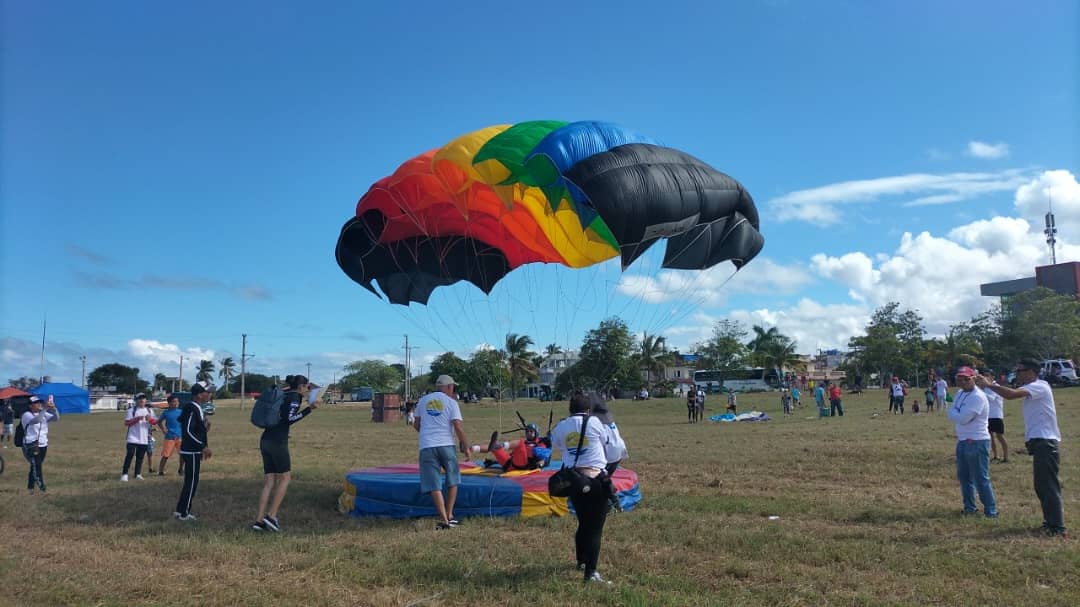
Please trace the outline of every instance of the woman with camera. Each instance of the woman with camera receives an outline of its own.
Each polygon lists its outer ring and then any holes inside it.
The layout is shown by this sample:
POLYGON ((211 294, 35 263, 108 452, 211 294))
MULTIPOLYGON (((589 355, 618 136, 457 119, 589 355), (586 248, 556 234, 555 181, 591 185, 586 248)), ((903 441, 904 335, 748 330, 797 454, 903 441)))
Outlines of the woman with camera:
POLYGON ((585 484, 569 497, 578 519, 578 527, 575 537, 575 548, 578 569, 584 571, 584 582, 609 583, 596 571, 608 506, 606 475, 605 468, 608 463, 604 448, 609 439, 609 432, 601 420, 588 414, 596 406, 603 407, 603 401, 598 397, 585 395, 578 391, 570 399, 570 416, 559 422, 552 431, 552 449, 560 452, 564 466, 573 465, 585 480, 585 484))
POLYGON ((59 413, 56 406, 51 397, 45 402, 39 396, 33 395, 30 399, 29 410, 24 413, 21 418, 21 423, 25 433, 23 441, 23 453, 30 465, 28 477, 28 489, 32 494, 36 485, 42 493, 46 491, 46 486, 43 479, 42 465, 46 455, 48 443, 48 423, 59 419, 59 413))

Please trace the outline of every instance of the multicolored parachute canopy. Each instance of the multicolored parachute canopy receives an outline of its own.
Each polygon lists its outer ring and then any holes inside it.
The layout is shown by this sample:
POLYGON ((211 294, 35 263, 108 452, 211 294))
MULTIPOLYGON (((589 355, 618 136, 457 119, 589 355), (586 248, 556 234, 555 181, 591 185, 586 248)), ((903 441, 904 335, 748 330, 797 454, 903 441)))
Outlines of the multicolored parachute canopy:
MULTIPOLYGON (((566 498, 553 497, 548 492, 548 478, 561 467, 561 462, 554 461, 542 470, 513 471, 504 473, 469 462, 460 464, 461 477, 454 512, 457 517, 479 516, 522 517, 545 516, 565 516, 572 511, 566 498)), ((436 512, 429 494, 421 493, 418 467, 415 463, 353 470, 347 474, 338 506, 339 511, 357 517, 408 518, 436 516, 436 512)), ((631 511, 641 500, 638 478, 633 471, 619 467, 611 478, 623 511, 631 511)))
POLYGON ((738 269, 750 261, 763 247, 758 214, 750 195, 737 181, 682 151, 662 146, 641 135, 606 122, 533 121, 485 128, 462 136, 439 148, 406 161, 391 175, 376 182, 358 202, 355 213, 343 226, 336 248, 337 263, 349 277, 377 295, 373 281, 393 304, 426 303, 433 289, 466 279, 487 293, 509 272, 527 263, 558 263, 575 269, 593 265, 621 254, 623 270, 659 239, 667 238, 663 268, 700 270, 730 259, 738 269))

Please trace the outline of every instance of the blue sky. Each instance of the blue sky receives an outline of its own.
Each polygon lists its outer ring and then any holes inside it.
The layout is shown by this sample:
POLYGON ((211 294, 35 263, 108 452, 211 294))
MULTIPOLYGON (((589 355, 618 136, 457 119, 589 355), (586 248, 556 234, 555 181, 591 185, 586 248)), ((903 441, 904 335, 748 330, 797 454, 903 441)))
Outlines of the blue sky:
POLYGON ((1080 258, 1080 188, 1077 184, 1080 16, 1073 2, 746 2, 498 3, 319 3, 314 7, 268 3, 4 2, 0 99, 0 379, 38 374, 42 319, 48 317, 45 374, 78 381, 80 354, 93 366, 116 361, 174 375, 179 358, 239 356, 241 333, 248 333, 252 370, 267 373, 294 373, 310 361, 314 378, 326 381, 349 359, 402 357, 403 334, 410 334, 420 363, 449 348, 465 354, 512 331, 571 348, 606 315, 619 314, 636 330, 658 331, 684 350, 721 318, 777 326, 807 351, 844 345, 877 306, 894 299, 922 313, 932 334, 985 308, 978 283, 1027 275, 1050 260, 1040 226, 1050 192, 1061 229, 1058 260, 1080 258), (428 308, 391 306, 348 280, 333 261, 337 233, 369 185, 412 156, 482 126, 540 119, 615 121, 701 158, 742 182, 757 200, 767 245, 760 256, 732 279, 730 265, 699 273, 665 273, 647 258, 620 277, 616 267, 592 268, 576 274, 538 266, 510 275, 489 299, 470 287, 445 289, 428 308))

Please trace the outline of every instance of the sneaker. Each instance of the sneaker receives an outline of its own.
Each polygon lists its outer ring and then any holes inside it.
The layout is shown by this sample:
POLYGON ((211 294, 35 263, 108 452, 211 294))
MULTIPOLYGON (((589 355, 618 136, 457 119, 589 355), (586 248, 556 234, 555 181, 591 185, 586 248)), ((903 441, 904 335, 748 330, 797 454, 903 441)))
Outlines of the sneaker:
POLYGON ((137 479, 135 480, 145 480, 142 474, 137 474, 135 478, 137 479))
POLYGON ((448 521, 450 527, 456 527, 460 526, 460 521, 456 519, 452 518, 448 521))
POLYGON ((129 480, 129 478, 127 474, 122 474, 120 478, 121 481, 124 482, 128 482, 129 480))
POLYGON ((196 521, 197 517, 190 513, 185 515, 181 515, 177 516, 177 520, 184 521, 196 521))
POLYGON ((491 435, 489 443, 487 447, 487 452, 492 452, 498 445, 498 439, 499 435, 498 431, 494 431, 491 435))
POLYGON ((451 529, 452 527, 450 524, 442 522, 438 522, 436 525, 435 529, 438 530, 442 530, 451 529))
POLYGON ((252 523, 251 528, 255 531, 270 531, 269 527, 262 520, 252 523))
POLYGON ((275 532, 280 532, 280 527, 278 519, 270 516, 265 516, 261 522, 265 524, 268 530, 275 532))
POLYGON ((600 575, 598 571, 593 571, 592 573, 585 576, 584 581, 586 584, 590 583, 594 583, 606 585, 610 585, 613 583, 607 580, 606 580, 600 575))

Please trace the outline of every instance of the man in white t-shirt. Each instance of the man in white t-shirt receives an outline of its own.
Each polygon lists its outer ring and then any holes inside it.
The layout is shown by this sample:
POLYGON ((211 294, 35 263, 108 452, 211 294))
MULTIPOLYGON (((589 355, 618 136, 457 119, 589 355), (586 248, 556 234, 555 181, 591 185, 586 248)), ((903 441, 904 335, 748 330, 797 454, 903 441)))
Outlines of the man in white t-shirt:
MULTIPOLYGON (((991 437, 991 447, 992 461, 1008 462, 1008 444, 1004 435, 1005 430, 1004 419, 1004 399, 988 388, 983 388, 989 403, 988 429, 991 437), (999 443, 1001 447, 1002 457, 998 459, 998 447, 999 443)), ((995 384, 993 370, 982 370, 981 375, 993 385, 995 384)))
POLYGON ((426 395, 417 403, 413 426, 419 432, 419 466, 421 493, 430 493, 440 520, 437 524, 437 529, 447 529, 458 526, 459 522, 454 517, 454 509, 460 477, 454 438, 456 434, 458 448, 466 454, 468 442, 462 424, 463 420, 458 403, 454 395, 455 381, 449 375, 440 375, 436 381, 436 391, 426 395), (444 471, 445 475, 446 495, 443 495, 444 471))
POLYGON ((1007 400, 1023 399, 1022 413, 1025 425, 1025 447, 1033 457, 1033 473, 1035 490, 1041 504, 1044 520, 1040 531, 1052 536, 1066 536, 1059 475, 1060 459, 1059 444, 1061 436, 1057 421, 1055 404, 1051 388, 1044 380, 1039 379, 1040 364, 1038 360, 1028 358, 1021 360, 1016 371, 1016 379, 1022 387, 1015 389, 993 384, 982 376, 975 378, 980 388, 988 388, 1007 400))
POLYGON ((704 391, 699 388, 695 392, 695 422, 702 422, 705 405, 705 400, 706 396, 704 391))
POLYGON ((998 515, 996 501, 989 474, 990 436, 988 426, 989 402, 983 391, 976 388, 974 381, 976 373, 972 368, 964 366, 957 370, 955 381, 960 390, 947 411, 948 418, 954 422, 957 438, 956 453, 957 477, 960 484, 964 514, 977 514, 975 498, 977 492, 983 506, 984 516, 995 519, 998 515))
POLYGON ((939 376, 937 380, 934 382, 935 402, 939 410, 946 408, 947 404, 946 400, 947 396, 947 383, 944 378, 939 376))

